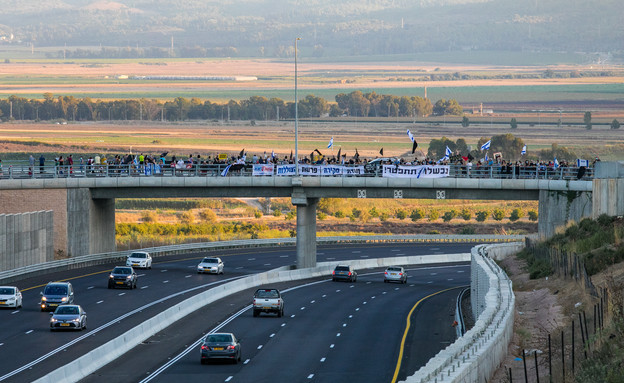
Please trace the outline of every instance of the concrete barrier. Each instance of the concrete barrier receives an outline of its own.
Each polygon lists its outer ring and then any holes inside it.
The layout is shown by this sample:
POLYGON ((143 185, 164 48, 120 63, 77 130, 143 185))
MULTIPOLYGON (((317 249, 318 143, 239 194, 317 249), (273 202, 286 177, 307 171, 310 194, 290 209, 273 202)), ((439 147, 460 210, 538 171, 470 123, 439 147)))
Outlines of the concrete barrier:
MULTIPOLYGON (((0 272, 0 284, 7 284, 28 277, 84 267, 125 260, 128 255, 135 250, 94 254, 14 268, 0 272)), ((317 237, 317 244, 350 243, 371 243, 394 242, 400 243, 419 242, 473 242, 477 243, 490 242, 506 242, 523 240, 525 236, 519 235, 376 235, 372 236, 351 236, 317 237)), ((278 238, 276 239, 258 239, 195 243, 145 248, 140 250, 149 252, 153 257, 157 257, 192 252, 204 252, 240 248, 287 246, 294 246, 297 238, 278 238)))
POLYGON ((374 259, 319 263, 316 268, 289 270, 285 267, 253 275, 223 284, 193 296, 167 309, 81 357, 35 381, 39 383, 62 383, 79 381, 119 357, 150 337, 161 331, 183 317, 217 300, 241 291, 266 284, 298 280, 325 276, 329 277, 336 264, 349 264, 358 269, 363 269, 401 265, 415 265, 454 262, 466 262, 470 260, 470 254, 466 253, 446 254, 374 259))
POLYGON ((478 246, 472 249, 471 266, 471 302, 473 314, 477 319, 473 328, 455 342, 439 353, 413 375, 407 378, 405 382, 410 383, 431 383, 438 382, 469 383, 489 381, 507 353, 507 348, 513 334, 513 325, 515 302, 511 281, 495 262, 488 257, 488 253, 508 254, 514 249, 521 249, 522 243, 515 246, 498 245, 478 246))

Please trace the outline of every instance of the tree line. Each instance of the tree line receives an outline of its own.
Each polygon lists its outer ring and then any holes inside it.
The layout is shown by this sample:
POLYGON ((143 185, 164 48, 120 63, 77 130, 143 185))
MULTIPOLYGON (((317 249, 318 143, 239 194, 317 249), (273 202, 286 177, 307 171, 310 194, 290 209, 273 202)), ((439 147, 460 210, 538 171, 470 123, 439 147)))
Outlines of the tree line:
MULTIPOLYGON (((130 120, 167 121, 204 120, 274 120, 295 118, 295 103, 276 98, 254 96, 240 101, 232 100, 226 103, 215 103, 197 98, 188 99, 181 97, 168 101, 147 98, 108 101, 68 96, 55 96, 50 93, 44 93, 42 99, 29 99, 13 95, 0 101, 0 117, 4 120, 23 120, 44 121, 53 120, 82 121, 130 120)), ((335 96, 335 101, 331 102, 311 94, 298 101, 298 116, 303 118, 351 116, 360 117, 421 117, 433 115, 461 115, 464 111, 456 100, 439 100, 433 105, 429 99, 416 96, 398 96, 354 91, 348 94, 342 93, 335 96)))

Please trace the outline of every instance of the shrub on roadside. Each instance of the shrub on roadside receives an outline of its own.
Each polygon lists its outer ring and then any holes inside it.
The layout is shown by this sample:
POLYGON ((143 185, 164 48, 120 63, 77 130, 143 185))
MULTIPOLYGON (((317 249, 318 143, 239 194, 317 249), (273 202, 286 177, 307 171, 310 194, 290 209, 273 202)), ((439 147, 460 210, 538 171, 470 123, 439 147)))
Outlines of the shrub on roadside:
POLYGON ((467 221, 471 220, 472 216, 472 212, 468 209, 462 209, 460 213, 460 216, 466 221, 467 221))
POLYGON ((416 221, 421 219, 425 217, 425 214, 423 210, 418 208, 413 210, 412 211, 410 215, 411 220, 415 222, 416 221))
POLYGON ((379 220, 383 222, 387 221, 389 218, 389 214, 386 212, 382 212, 379 217, 379 220))
POLYGON ((501 221, 504 219, 505 215, 505 211, 499 208, 495 208, 492 213, 492 218, 497 221, 501 221))
POLYGON ((538 213, 536 211, 532 210, 531 209, 528 213, 528 216, 529 220, 534 222, 538 220, 538 213))
POLYGON ((141 221, 146 222, 156 222, 157 220, 157 216, 155 212, 151 211, 143 211, 141 215, 141 221))
POLYGON ((485 211, 478 211, 476 214, 476 220, 479 222, 485 222, 490 213, 489 212, 484 210, 485 211))
POLYGON ((263 215, 261 211, 260 210, 256 210, 254 213, 254 217, 257 219, 261 218, 263 215))
POLYGON ((510 221, 514 222, 518 220, 523 217, 524 217, 524 213, 521 209, 517 208, 511 212, 509 219, 510 221))
POLYGON ((212 223, 217 221, 217 215, 213 210, 209 209, 204 209, 199 211, 199 217, 201 220, 205 222, 212 223))
POLYGON ((440 212, 436 209, 431 209, 428 215, 429 221, 433 221, 437 220, 440 216, 440 212))
POLYGON ((339 210, 335 212, 334 215, 337 218, 343 218, 345 217, 345 213, 341 210, 339 210))
POLYGON ((325 220, 327 218, 327 214, 323 213, 325 212, 320 211, 318 212, 317 213, 317 219, 320 220, 325 220))
POLYGON ((401 219, 399 220, 404 220, 408 215, 407 211, 403 209, 398 209, 395 213, 396 218, 401 219))
POLYGON ((369 211, 369 213, 372 218, 376 218, 379 217, 380 213, 376 208, 376 207, 373 206, 369 211))
POLYGON ((274 209, 273 212, 273 216, 278 217, 280 217, 282 215, 282 211, 279 209, 274 209))

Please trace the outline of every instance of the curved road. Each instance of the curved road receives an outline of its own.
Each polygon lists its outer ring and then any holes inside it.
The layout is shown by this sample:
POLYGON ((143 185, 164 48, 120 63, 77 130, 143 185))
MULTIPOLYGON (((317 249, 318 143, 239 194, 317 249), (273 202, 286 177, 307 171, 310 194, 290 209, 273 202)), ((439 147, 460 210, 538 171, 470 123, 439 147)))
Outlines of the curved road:
MULTIPOLYGON (((195 274, 194 268, 203 254, 194 254, 156 259, 152 270, 139 271, 139 285, 137 290, 110 290, 106 289, 107 273, 113 265, 106 265, 76 270, 25 280, 16 284, 24 293, 24 308, 17 310, 5 309, 0 311, 3 327, 0 337, 0 360, 11 360, 11 363, 0 363, 0 381, 26 382, 38 378, 117 336, 168 306, 196 293, 238 277, 294 263, 295 257, 295 248, 275 248, 271 249, 240 249, 210 254, 221 256, 226 264, 226 274, 221 276, 195 274), (76 294, 76 302, 84 307, 88 314, 88 328, 87 332, 50 333, 48 328, 49 314, 39 312, 37 305, 40 291, 47 281, 68 279, 73 283, 76 294)), ((368 245, 322 246, 318 248, 318 262, 351 259, 467 252, 474 244, 394 244, 368 245)), ((224 302, 225 306, 211 312, 213 319, 199 322, 205 327, 198 332, 180 331, 186 336, 198 336, 249 303, 249 294, 224 302)), ((289 311, 293 304, 303 307, 298 298, 288 298, 289 311)), ((365 291, 367 277, 363 276, 356 291, 365 291)), ((346 304, 335 305, 341 310, 328 310, 341 315, 345 314, 346 304)), ((322 282, 312 290, 325 289, 333 283, 322 282)), ((253 337, 244 340, 246 353, 253 341, 253 337)), ((415 301, 412 297, 408 302, 409 310, 415 301)), ((409 287, 415 287, 412 273, 409 287)), ((311 288, 302 288, 300 292, 311 291, 311 288)), ((295 297, 300 293, 288 293, 295 297)), ((238 321, 233 321, 231 325, 238 325, 238 321)), ((238 320, 244 320, 244 313, 238 320)))

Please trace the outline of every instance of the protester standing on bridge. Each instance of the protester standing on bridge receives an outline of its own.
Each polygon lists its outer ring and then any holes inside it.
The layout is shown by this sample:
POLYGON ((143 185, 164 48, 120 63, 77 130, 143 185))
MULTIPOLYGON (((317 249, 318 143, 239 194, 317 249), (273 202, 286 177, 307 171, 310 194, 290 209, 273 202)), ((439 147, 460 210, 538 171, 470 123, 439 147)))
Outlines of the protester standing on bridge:
POLYGON ((41 154, 39 158, 40 173, 44 173, 45 171, 45 167, 44 169, 45 163, 45 158, 43 154, 41 154))

